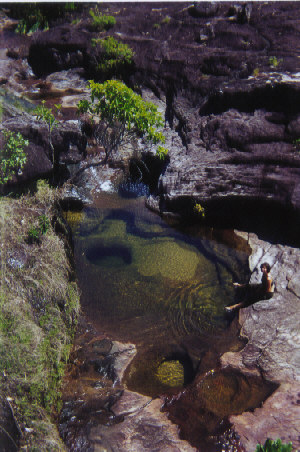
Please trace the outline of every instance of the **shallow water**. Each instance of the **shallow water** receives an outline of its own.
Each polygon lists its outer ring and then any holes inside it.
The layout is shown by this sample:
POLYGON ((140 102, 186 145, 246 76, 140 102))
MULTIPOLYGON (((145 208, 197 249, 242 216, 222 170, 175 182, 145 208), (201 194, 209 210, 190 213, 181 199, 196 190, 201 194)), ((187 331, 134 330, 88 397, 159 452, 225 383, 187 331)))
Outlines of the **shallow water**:
MULTIPOLYGON (((239 413, 257 406, 274 390, 260 381, 246 378, 235 372, 218 371, 218 358, 223 352, 240 350, 244 346, 238 335, 238 327, 229 321, 224 312, 224 307, 234 301, 233 281, 246 282, 249 276, 248 259, 250 249, 246 242, 229 230, 217 230, 196 225, 180 226, 170 225, 160 217, 145 208, 143 198, 125 199, 114 193, 99 193, 94 200, 94 205, 80 212, 67 211, 65 215, 73 230, 76 270, 82 295, 81 303, 86 319, 98 336, 136 345, 137 354, 125 372, 123 383, 129 390, 153 397, 161 396, 165 400, 164 407, 173 421, 179 425, 182 437, 201 450, 216 452, 221 450, 240 451, 238 440, 233 436, 227 419, 230 414, 239 413)), ((84 387, 81 394, 88 394, 91 380, 96 379, 93 385, 106 385, 93 373, 80 377, 76 384, 84 387), (89 384, 85 389, 84 377, 89 384)), ((78 417, 82 440, 86 441, 83 425, 90 422, 89 418, 82 420, 82 412, 66 408, 70 418, 78 417)), ((110 413, 104 413, 98 424, 108 425, 112 421, 110 413)), ((67 432, 77 424, 73 422, 64 424, 62 432, 67 432)), ((86 412, 93 411, 93 400, 84 404, 86 412)), ((71 394, 67 403, 74 407, 71 394)), ((74 379, 69 388, 74 387, 74 379)))
MULTIPOLYGON (((224 307, 233 301, 234 295, 232 284, 233 280, 246 278, 248 267, 248 249, 243 240, 236 237, 229 231, 221 231, 206 230, 197 226, 186 233, 184 229, 174 228, 144 207, 144 199, 122 199, 116 194, 99 194, 93 206, 80 213, 67 212, 66 216, 73 229, 74 236, 76 268, 82 295, 82 307, 88 319, 97 329, 106 331, 116 340, 132 342, 138 345, 140 349, 161 349, 164 359, 170 344, 181 343, 191 337, 198 336, 209 337, 222 335, 228 326, 228 321, 224 314, 224 307), (219 243, 213 238, 219 234, 219 243)), ((144 388, 144 393, 153 393, 153 389, 144 388)), ((158 357, 158 365, 162 364, 158 357)))

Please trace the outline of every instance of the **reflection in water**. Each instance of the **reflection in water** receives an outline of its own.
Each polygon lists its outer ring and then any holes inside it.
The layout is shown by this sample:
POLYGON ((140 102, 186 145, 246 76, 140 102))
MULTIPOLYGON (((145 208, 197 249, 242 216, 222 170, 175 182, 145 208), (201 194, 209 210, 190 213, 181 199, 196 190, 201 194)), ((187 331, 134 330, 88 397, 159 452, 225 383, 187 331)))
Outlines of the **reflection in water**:
POLYGON ((235 375, 214 374, 206 376, 208 369, 216 368, 218 356, 225 351, 240 349, 242 345, 237 336, 237 329, 228 329, 228 322, 224 314, 224 307, 232 302, 234 295, 231 281, 247 279, 249 250, 247 244, 231 231, 215 231, 198 227, 178 228, 171 227, 159 217, 145 209, 143 199, 122 199, 116 194, 100 194, 93 207, 86 208, 82 213, 67 212, 66 217, 73 230, 77 276, 82 293, 81 305, 87 319, 99 333, 103 332, 114 340, 136 344, 138 352, 126 372, 123 382, 129 390, 154 397, 164 394, 165 406, 174 421, 180 425, 183 436, 195 444, 214 444, 210 450, 218 450, 215 445, 217 440, 204 439, 216 435, 225 428, 222 419, 234 412, 241 412, 258 404, 269 392, 262 392, 254 386, 253 398, 240 378, 235 375), (188 422, 195 409, 198 413, 194 423, 188 422), (246 397, 241 397, 241 387, 246 397))
MULTIPOLYGON (((144 327, 148 330, 150 319, 155 330, 158 322, 163 331, 158 334, 172 339, 191 334, 208 333, 224 330, 227 325, 223 307, 233 300, 232 280, 247 271, 247 253, 204 238, 193 237, 170 227, 157 216, 145 209, 141 199, 124 201, 126 206, 113 195, 106 195, 100 201, 100 205, 86 210, 81 216, 73 213, 68 214, 74 229, 76 263, 80 286, 83 294, 82 305, 89 318, 98 326, 114 333, 119 340, 134 341, 144 327), (138 322, 140 331, 135 330, 138 322)), ((136 342, 145 344, 150 338, 142 337, 136 342)))

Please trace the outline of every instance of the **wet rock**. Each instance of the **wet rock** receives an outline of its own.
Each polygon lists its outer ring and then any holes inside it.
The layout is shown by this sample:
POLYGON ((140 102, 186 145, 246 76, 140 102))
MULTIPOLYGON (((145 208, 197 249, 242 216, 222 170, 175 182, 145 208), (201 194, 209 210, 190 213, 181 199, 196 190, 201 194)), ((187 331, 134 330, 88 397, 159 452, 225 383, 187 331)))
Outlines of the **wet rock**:
POLYGON ((265 379, 281 384, 273 395, 265 402, 262 408, 257 408, 254 412, 231 417, 235 430, 240 436, 246 451, 252 451, 259 440, 262 444, 268 436, 273 439, 279 438, 292 442, 295 449, 299 448, 299 426, 297 420, 297 395, 300 389, 299 376, 300 363, 299 358, 299 337, 300 325, 298 313, 299 309, 299 284, 296 276, 298 272, 300 261, 300 253, 299 249, 270 243, 259 240, 255 234, 248 234, 248 242, 252 249, 252 253, 249 261, 252 274, 250 282, 255 283, 259 282, 260 276, 259 267, 262 262, 269 262, 276 287, 275 293, 272 299, 258 302, 247 308, 240 310, 239 319, 241 326, 241 335, 249 340, 246 345, 239 353, 225 353, 221 359, 223 367, 239 368, 245 374, 263 375, 265 379), (249 425, 255 433, 250 434, 249 425))
POLYGON ((109 427, 99 426, 92 428, 90 434, 90 440, 92 445, 100 450, 117 450, 121 452, 139 452, 143 450, 174 452, 191 452, 197 450, 184 441, 178 439, 177 427, 168 420, 165 414, 160 412, 161 403, 160 399, 152 400, 147 397, 134 393, 125 392, 124 399, 111 409, 124 415, 124 420, 121 424, 117 424, 109 427))

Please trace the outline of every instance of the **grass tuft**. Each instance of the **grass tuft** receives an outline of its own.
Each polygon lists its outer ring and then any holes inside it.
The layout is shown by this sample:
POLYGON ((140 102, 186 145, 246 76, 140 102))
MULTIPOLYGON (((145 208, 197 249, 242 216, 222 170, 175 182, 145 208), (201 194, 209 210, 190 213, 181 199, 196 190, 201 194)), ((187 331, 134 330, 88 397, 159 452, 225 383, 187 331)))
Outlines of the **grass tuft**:
POLYGON ((0 388, 0 396, 10 398, 15 417, 23 433, 21 445, 29 450, 65 450, 51 417, 61 409, 60 388, 66 363, 69 355, 79 309, 79 293, 75 282, 70 281, 70 269, 63 238, 55 234, 53 220, 57 215, 55 206, 58 196, 57 191, 49 188, 44 182, 38 182, 36 195, 24 196, 18 199, 0 198, 0 388), (28 241, 28 232, 33 224, 40 229, 39 241, 28 241))

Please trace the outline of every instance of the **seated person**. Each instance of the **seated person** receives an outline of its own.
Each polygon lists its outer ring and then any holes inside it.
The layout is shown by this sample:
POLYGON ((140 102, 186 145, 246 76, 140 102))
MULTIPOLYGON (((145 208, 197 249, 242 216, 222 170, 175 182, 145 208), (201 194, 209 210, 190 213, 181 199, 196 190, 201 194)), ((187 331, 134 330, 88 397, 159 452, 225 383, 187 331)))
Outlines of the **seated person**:
POLYGON ((262 274, 261 285, 256 285, 233 283, 235 287, 245 288, 246 290, 244 296, 244 300, 238 303, 231 306, 225 308, 226 312, 231 312, 235 310, 240 308, 245 307, 257 301, 264 299, 269 299, 273 296, 274 292, 274 283, 270 273, 270 265, 267 263, 263 263, 260 267, 262 274))

